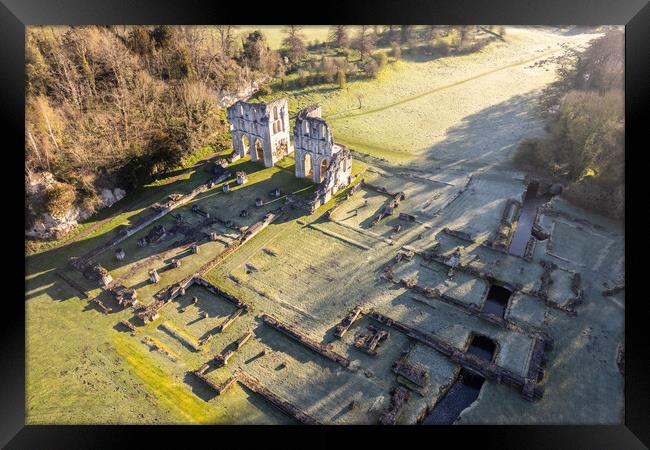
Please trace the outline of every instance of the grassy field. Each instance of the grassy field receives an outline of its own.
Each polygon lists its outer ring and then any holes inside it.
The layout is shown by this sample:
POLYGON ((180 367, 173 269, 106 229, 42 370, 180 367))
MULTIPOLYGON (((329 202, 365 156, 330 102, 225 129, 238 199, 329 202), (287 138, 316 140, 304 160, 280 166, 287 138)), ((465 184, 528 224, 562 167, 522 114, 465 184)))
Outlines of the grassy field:
MULTIPOLYGON (((501 122, 509 128, 519 122, 525 98, 554 79, 555 75, 552 58, 560 55, 566 46, 583 45, 596 35, 563 36, 548 31, 508 27, 505 42, 495 41, 477 52, 468 55, 444 57, 440 55, 405 57, 397 62, 392 62, 382 70, 376 79, 351 81, 342 90, 336 85, 322 85, 277 92, 260 100, 284 96, 288 97, 292 114, 311 103, 319 103, 337 141, 359 152, 375 156, 399 164, 415 161, 416 157, 437 156, 449 157, 452 153, 465 150, 456 143, 470 125, 474 134, 501 122), (545 63, 533 66, 538 60, 545 63)), ((474 150, 500 150, 478 141, 474 150)), ((496 147, 503 144, 501 140, 490 137, 496 147)))

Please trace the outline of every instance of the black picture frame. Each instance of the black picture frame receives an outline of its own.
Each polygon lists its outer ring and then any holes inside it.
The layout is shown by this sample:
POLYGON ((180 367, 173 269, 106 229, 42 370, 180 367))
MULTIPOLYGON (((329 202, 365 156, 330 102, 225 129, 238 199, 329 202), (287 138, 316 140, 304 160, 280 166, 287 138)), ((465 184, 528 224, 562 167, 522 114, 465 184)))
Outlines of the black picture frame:
MULTIPOLYGON (((634 191, 634 169, 642 170, 643 130, 648 124, 645 112, 649 103, 650 5, 646 0, 560 0, 546 1, 514 0, 428 2, 420 0, 334 2, 313 4, 278 2, 257 5, 250 3, 185 0, 144 0, 136 2, 97 0, 0 0, 0 109, 6 131, 3 141, 5 149, 4 195, 15 201, 14 208, 20 208, 20 200, 9 187, 23 183, 19 147, 24 144, 24 32, 27 25, 52 24, 191 24, 250 23, 269 24, 292 23, 318 24, 341 23, 345 24, 374 23, 440 24, 603 25, 626 25, 626 90, 626 184, 626 235, 630 236, 637 214, 628 207, 634 191)), ((625 314, 625 424, 618 426, 560 426, 398 427, 393 429, 360 427, 301 428, 299 434, 281 427, 224 427, 214 427, 25 426, 25 309, 18 300, 25 292, 20 293, 21 265, 14 262, 16 277, 7 274, 3 282, 6 297, 0 314, 4 322, 1 328, 0 444, 9 448, 97 448, 129 445, 138 436, 144 436, 149 445, 187 435, 190 440, 205 439, 216 444, 215 436, 228 432, 257 437, 262 443, 281 438, 284 443, 295 439, 301 447, 340 439, 351 430, 372 435, 382 441, 390 435, 406 443, 414 434, 433 445, 440 445, 442 435, 456 443, 470 439, 483 447, 514 448, 647 448, 650 444, 650 382, 647 373, 650 358, 644 326, 644 297, 634 295, 637 276, 630 270, 626 270, 627 304, 625 314)), ((11 226, 3 234, 7 265, 24 254, 20 225, 14 214, 6 214, 11 226)), ((644 262, 632 257, 639 249, 629 245, 625 245, 627 269, 631 268, 631 261, 644 262)))

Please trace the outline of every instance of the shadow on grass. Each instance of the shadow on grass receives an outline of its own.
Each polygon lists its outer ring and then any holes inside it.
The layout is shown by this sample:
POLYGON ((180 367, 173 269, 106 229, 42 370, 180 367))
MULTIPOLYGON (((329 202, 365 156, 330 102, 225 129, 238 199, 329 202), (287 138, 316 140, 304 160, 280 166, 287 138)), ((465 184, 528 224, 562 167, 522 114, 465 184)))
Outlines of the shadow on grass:
POLYGON ((424 155, 426 161, 414 169, 434 172, 438 169, 452 169, 457 167, 465 169, 506 167, 511 168, 510 157, 518 142, 522 139, 529 136, 531 132, 526 130, 526 125, 533 123, 536 116, 537 96, 539 92, 535 91, 526 94, 514 96, 503 102, 485 108, 476 113, 466 116, 461 122, 447 130, 445 140, 428 148, 424 155))
POLYGON ((190 372, 187 372, 184 376, 183 380, 190 388, 193 393, 198 397, 204 401, 207 402, 217 397, 217 395, 212 388, 208 386, 201 380, 197 378, 197 376, 190 372))
MULTIPOLYGON (((281 332, 267 325, 263 324, 260 326, 256 327, 254 332, 257 338, 264 344, 270 348, 275 352, 288 355, 295 359, 302 364, 309 362, 316 363, 324 368, 335 369, 339 368, 339 365, 314 352, 305 346, 285 335, 281 332)), ((276 366, 275 370, 282 370, 276 366)))
POLYGON ((174 339, 182 344, 185 348, 194 353, 196 353, 197 349, 195 348, 188 342, 185 339, 178 336, 162 324, 160 324, 157 328, 165 333, 174 339))

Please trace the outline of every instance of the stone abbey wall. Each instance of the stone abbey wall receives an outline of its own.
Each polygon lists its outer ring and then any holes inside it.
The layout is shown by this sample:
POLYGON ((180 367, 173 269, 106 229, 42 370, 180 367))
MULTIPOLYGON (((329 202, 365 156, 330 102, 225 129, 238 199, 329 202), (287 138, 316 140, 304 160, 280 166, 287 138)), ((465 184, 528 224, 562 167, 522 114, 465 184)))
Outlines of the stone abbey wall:
POLYGON ((321 109, 319 105, 312 105, 298 112, 294 128, 295 168, 297 177, 310 178, 318 185, 317 194, 322 204, 328 201, 335 192, 351 183, 351 175, 352 159, 350 151, 344 146, 334 143, 333 136, 327 122, 321 118, 321 109))
POLYGON ((239 101, 227 109, 228 119, 231 125, 233 149, 241 158, 249 154, 252 161, 260 161, 267 167, 272 167, 277 161, 292 152, 290 141, 289 130, 290 130, 288 108, 288 103, 285 97, 268 103, 250 103, 239 101))
POLYGON ((334 156, 342 147, 334 143, 332 134, 325 120, 321 118, 321 109, 319 105, 312 105, 298 112, 293 133, 294 138, 296 169, 296 177, 310 178, 317 184, 323 181, 326 170, 334 156))

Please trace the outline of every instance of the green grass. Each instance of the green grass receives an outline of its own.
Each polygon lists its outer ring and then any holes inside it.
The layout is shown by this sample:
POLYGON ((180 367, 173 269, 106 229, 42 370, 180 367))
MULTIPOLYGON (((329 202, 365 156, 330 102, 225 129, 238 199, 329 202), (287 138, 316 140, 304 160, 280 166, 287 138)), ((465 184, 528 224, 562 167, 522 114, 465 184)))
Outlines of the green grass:
POLYGON ((185 331, 181 329, 176 325, 169 321, 164 321, 160 326, 161 328, 168 332, 174 337, 178 339, 181 342, 191 347, 194 351, 199 351, 200 347, 196 338, 190 335, 185 331))
MULTIPOLYGON (((203 164, 193 168, 197 163, 210 157, 215 151, 210 147, 202 147, 184 161, 183 165, 173 169, 169 175, 164 176, 126 194, 124 198, 107 208, 102 209, 90 218, 78 225, 67 235, 61 239, 48 241, 32 240, 26 240, 26 255, 31 256, 61 247, 77 238, 83 233, 127 206, 132 206, 128 209, 90 233, 83 239, 89 239, 103 234, 121 224, 128 224, 129 217, 139 213, 148 205, 176 191, 187 193, 199 184, 208 180, 209 175, 203 171, 203 164), (190 183, 177 183, 190 180, 190 183), (151 197, 157 200, 150 201, 151 197)), ((225 154, 231 151, 218 153, 225 154)))
POLYGON ((126 335, 122 334, 114 337, 113 344, 117 354, 124 359, 130 370, 163 407, 169 410, 168 423, 203 424, 238 424, 255 423, 255 419, 259 420, 259 411, 253 409, 247 399, 249 395, 236 385, 217 401, 209 403, 197 397, 185 383, 181 383, 170 377, 168 373, 154 364, 146 354, 145 347, 126 335))
POLYGON ((155 365, 147 357, 143 346, 126 335, 115 335, 113 344, 117 353, 126 363, 131 371, 162 404, 170 410, 174 421, 182 423, 211 423, 218 422, 223 419, 223 412, 218 408, 212 408, 194 395, 185 387, 171 379, 162 369, 155 365))

